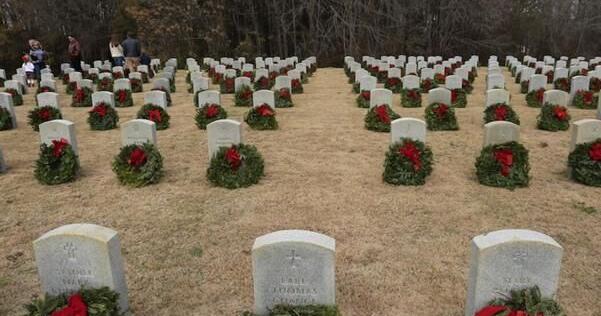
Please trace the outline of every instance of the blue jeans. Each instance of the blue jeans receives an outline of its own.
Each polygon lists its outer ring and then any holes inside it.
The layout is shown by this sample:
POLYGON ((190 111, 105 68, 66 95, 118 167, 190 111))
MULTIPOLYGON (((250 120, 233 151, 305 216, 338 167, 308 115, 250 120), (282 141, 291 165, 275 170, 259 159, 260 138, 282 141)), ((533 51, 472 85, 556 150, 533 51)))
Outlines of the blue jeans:
POLYGON ((113 60, 114 66, 123 66, 125 61, 125 58, 121 56, 122 57, 114 57, 113 60))

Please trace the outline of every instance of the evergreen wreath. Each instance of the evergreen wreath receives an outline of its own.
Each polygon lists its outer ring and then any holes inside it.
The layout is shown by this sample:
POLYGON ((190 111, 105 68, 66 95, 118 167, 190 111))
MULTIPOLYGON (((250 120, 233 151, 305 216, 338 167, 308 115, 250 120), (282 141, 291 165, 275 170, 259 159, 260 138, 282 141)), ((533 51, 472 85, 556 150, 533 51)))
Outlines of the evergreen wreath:
POLYGON ((220 84, 222 81, 223 79, 223 75, 224 74, 215 72, 212 77, 212 84, 220 84))
POLYGON ((361 108, 369 108, 370 103, 371 93, 369 90, 364 90, 357 96, 356 100, 357 106, 361 108))
POLYGON ((292 79, 291 82, 291 90, 292 94, 300 94, 304 93, 304 89, 302 83, 300 79, 292 79))
POLYGON ((402 82, 400 78, 394 77, 390 77, 386 79, 385 84, 385 88, 392 91, 394 93, 400 93, 402 89, 402 82))
POLYGON ((526 98, 527 105, 530 107, 536 107, 540 108, 542 106, 545 90, 544 88, 539 88, 541 89, 531 91, 527 93, 526 98))
POLYGON ((554 89, 561 90, 566 92, 570 92, 571 84, 568 78, 559 78, 554 81, 554 89))
POLYGON ((458 130, 459 128, 455 114, 454 108, 442 103, 434 103, 425 108, 425 116, 428 130, 435 131, 449 131, 458 130))
POLYGON ((568 165, 570 168, 572 178, 578 182, 590 186, 601 187, 601 137, 593 142, 578 144, 574 150, 568 155, 568 165))
POLYGON ((387 78, 388 73, 389 72, 383 69, 381 70, 379 70, 376 75, 377 81, 379 83, 385 83, 387 78))
POLYGON ((162 130, 167 129, 170 125, 169 121, 170 117, 163 107, 149 103, 142 106, 137 113, 137 119, 144 119, 152 121, 156 124, 156 130, 162 130))
POLYGON ((517 125, 520 125, 520 120, 518 114, 514 111, 512 107, 504 103, 499 103, 488 106, 484 111, 484 124, 486 124, 495 121, 504 121, 511 122, 517 125))
POLYGON ((5 92, 11 94, 13 100, 13 104, 14 106, 18 106, 23 105, 23 99, 22 95, 18 92, 18 90, 11 88, 9 88, 5 90, 5 92))
POLYGON ((452 106, 456 108, 465 108, 467 104, 467 93, 462 89, 453 89, 452 91, 451 89, 451 94, 452 106))
POLYGON ((476 161, 476 171, 479 182, 484 185, 496 187, 502 187, 512 189, 518 187, 524 187, 528 186, 529 180, 529 171, 530 169, 528 155, 528 150, 522 145, 516 142, 510 142, 502 144, 485 146, 476 161))
POLYGON ((420 85, 421 93, 428 93, 430 90, 438 87, 438 85, 433 79, 427 78, 420 82, 420 85))
POLYGON ((142 82, 145 83, 149 83, 149 77, 148 73, 144 72, 141 72, 142 82))
POLYGON ((47 86, 39 86, 36 91, 36 95, 41 93, 50 92, 56 92, 55 89, 52 88, 47 86))
POLYGON ((282 88, 275 92, 275 107, 278 108, 282 108, 293 107, 294 103, 293 105, 290 89, 286 88, 282 88))
POLYGON ((578 91, 577 91, 573 98, 573 106, 574 106, 581 109, 596 109, 597 105, 597 102, 595 102, 595 97, 592 91, 588 91, 580 90, 578 91))
POLYGON ((76 316, 86 315, 91 316, 120 316, 121 314, 118 302, 119 294, 107 287, 103 287, 95 289, 82 289, 78 292, 67 296, 66 294, 55 296, 46 294, 43 299, 37 298, 25 306, 27 313, 25 316, 67 316, 71 315, 76 316))
POLYGON ((554 75, 554 71, 553 70, 549 70, 549 72, 548 70, 546 74, 545 72, 545 76, 547 77, 547 84, 552 84, 553 82, 554 75))
POLYGON ((116 79, 120 79, 124 78, 124 73, 120 71, 114 71, 116 72, 112 72, 112 76, 116 81, 116 79))
POLYGON ((88 107, 92 106, 92 96, 93 92, 90 88, 86 87, 80 87, 82 88, 77 88, 74 92, 72 96, 72 102, 71 106, 74 107, 88 107))
POLYGON ((97 91, 104 91, 113 92, 113 79, 108 77, 104 77, 98 81, 97 87, 97 91))
POLYGON ((6 108, 2 107, 0 107, 0 131, 9 130, 13 128, 14 128, 12 120, 12 117, 10 113, 6 108))
POLYGON ((131 88, 133 93, 138 93, 143 92, 143 84, 142 80, 135 78, 134 79, 130 79, 131 88))
POLYGON ((214 185, 230 189, 248 187, 259 182, 264 174, 264 162, 261 155, 255 147, 250 145, 241 144, 221 148, 210 161, 207 171, 207 179, 214 185))
POLYGON ((94 73, 92 74, 88 74, 88 79, 93 80, 91 81, 95 84, 98 84, 98 74, 94 73))
POLYGON ((364 119, 365 124, 365 128, 372 131, 381 132, 390 132, 390 125, 393 120, 400 118, 400 116, 392 110, 388 104, 383 104, 372 107, 368 110, 364 119))
MULTIPOLYGON (((276 305, 269 312, 268 316, 341 316, 337 306, 317 305, 292 306, 290 305, 276 305)), ((246 311, 240 316, 259 316, 255 314, 247 311, 246 311)))
POLYGON ((590 78, 590 82, 589 87, 591 92, 592 91, 595 93, 597 93, 601 91, 601 79, 596 77, 592 77, 590 78))
POLYGON ((40 153, 39 158, 36 162, 36 165, 34 173, 35 177, 40 183, 48 185, 60 184, 72 181, 74 180, 79 170, 79 164, 77 156, 68 142, 64 139, 53 140, 51 145, 43 144, 40 147, 40 153))
POLYGON ((133 144, 122 147, 119 154, 115 157, 112 164, 112 168, 121 184, 134 187, 141 187, 151 184, 158 183, 163 175, 163 159, 156 146, 150 143, 133 144))
POLYGON ((523 94, 527 94, 528 92, 529 80, 525 80, 520 82, 520 93, 523 94))
POLYGON ((422 99, 420 89, 403 89, 401 92, 401 105, 404 107, 410 108, 421 107, 422 103, 422 99))
POLYGON ((261 106, 251 108, 249 112, 246 114, 245 121, 252 129, 261 130, 274 130, 278 128, 278 123, 275 117, 275 112, 270 106, 266 104, 259 105, 261 106))
MULTIPOLYGON (((150 90, 155 91, 161 91, 165 93, 166 95, 167 105, 169 108, 172 104, 170 93, 170 92, 165 89, 161 87, 162 88, 154 88, 150 90)), ((197 97, 197 95, 196 94, 195 101, 196 102, 195 104, 198 102, 197 97)), ((200 91, 196 93, 198 94, 200 91)))
POLYGON ((567 108, 562 106, 548 103, 542 106, 541 111, 537 118, 537 128, 542 130, 553 131, 564 131, 569 129, 570 121, 571 117, 568 112, 567 108))
POLYGON ((70 95, 71 94, 77 89, 77 82, 73 81, 74 82, 68 82, 68 84, 66 86, 66 93, 70 95))
POLYGON ((401 140, 390 146, 389 150, 386 154, 386 158, 384 164, 383 181, 393 185, 424 185, 426 177, 430 175, 432 171, 433 159, 433 155, 431 149, 422 142, 417 140, 413 140, 408 138, 401 138, 401 140))
POLYGON ((91 130, 108 130, 116 128, 119 121, 119 117, 117 112, 109 105, 103 102, 96 105, 89 111, 89 115, 87 121, 90 126, 91 130))
POLYGON ((438 85, 444 85, 446 80, 446 76, 443 74, 438 73, 434 75, 434 82, 438 85))
POLYGON ((269 79, 268 77, 263 76, 254 81, 254 89, 255 91, 264 90, 270 90, 272 87, 274 83, 274 82, 269 79))
POLYGON ((115 106, 118 107, 129 107, 133 106, 133 104, 132 91, 127 89, 121 89, 114 92, 115 100, 115 106))
POLYGON ((462 87, 464 91, 468 94, 471 94, 473 90, 473 86, 469 80, 462 79, 462 87))
POLYGON ((245 77, 249 78, 252 82, 254 79, 254 71, 244 71, 243 73, 242 71, 242 76, 245 77))
POLYGON ((354 82, 352 86, 352 92, 356 94, 360 93, 360 83, 358 82, 354 82))
POLYGON ((220 84, 220 92, 223 94, 233 94, 235 89, 235 78, 225 78, 220 84))
POLYGON ((211 123, 218 120, 227 118, 228 114, 224 108, 217 104, 205 104, 202 108, 198 108, 195 117, 196 124, 199 129, 206 129, 206 126, 211 123))
POLYGON ((253 92, 250 86, 245 85, 235 93, 235 106, 247 107, 252 106, 252 98, 253 92))
POLYGON ((32 127, 34 131, 39 131, 39 125, 45 122, 58 119, 62 119, 62 115, 59 109, 51 106, 39 106, 31 110, 28 115, 29 123, 32 127))
POLYGON ((474 316, 567 316, 560 306, 557 302, 550 298, 543 298, 539 288, 535 286, 536 287, 510 291, 509 297, 495 299, 488 303, 489 304, 477 312, 476 312, 474 316))

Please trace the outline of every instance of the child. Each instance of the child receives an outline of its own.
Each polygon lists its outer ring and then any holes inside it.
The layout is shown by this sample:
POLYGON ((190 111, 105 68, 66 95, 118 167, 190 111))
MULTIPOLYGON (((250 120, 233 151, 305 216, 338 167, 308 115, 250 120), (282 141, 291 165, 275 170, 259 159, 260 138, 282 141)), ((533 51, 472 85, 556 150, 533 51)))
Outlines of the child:
POLYGON ((35 82, 34 75, 34 66, 30 59, 28 55, 23 55, 22 58, 23 63, 22 67, 26 74, 28 87, 33 87, 35 82))

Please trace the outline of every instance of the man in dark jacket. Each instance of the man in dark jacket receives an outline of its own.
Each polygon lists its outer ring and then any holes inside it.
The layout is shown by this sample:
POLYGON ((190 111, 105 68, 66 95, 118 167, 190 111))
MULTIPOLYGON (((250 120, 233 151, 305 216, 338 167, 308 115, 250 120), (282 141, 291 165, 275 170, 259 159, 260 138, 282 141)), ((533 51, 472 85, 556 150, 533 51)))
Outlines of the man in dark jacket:
POLYGON ((128 68, 130 72, 135 72, 137 67, 139 63, 139 59, 141 54, 141 49, 140 42, 136 39, 134 37, 132 33, 128 31, 127 37, 121 45, 123 49, 123 54, 125 58, 126 63, 126 67, 128 68))
POLYGON ((79 41, 74 37, 72 36, 68 36, 69 46, 68 45, 68 50, 70 61, 70 67, 74 69, 76 71, 80 72, 82 71, 81 66, 81 49, 79 41))

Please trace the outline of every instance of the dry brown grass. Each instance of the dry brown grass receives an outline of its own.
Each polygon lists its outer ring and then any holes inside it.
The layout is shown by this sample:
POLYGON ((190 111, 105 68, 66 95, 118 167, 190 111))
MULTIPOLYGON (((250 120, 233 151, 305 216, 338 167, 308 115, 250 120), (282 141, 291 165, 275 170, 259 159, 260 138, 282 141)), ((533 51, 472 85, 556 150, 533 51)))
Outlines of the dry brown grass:
MULTIPOLYGON (((580 209, 578 202, 601 210, 600 190, 574 183, 565 176, 570 133, 554 133, 535 130, 537 109, 528 108, 516 84, 509 83, 513 104, 522 121, 522 141, 530 151, 532 181, 529 188, 511 191, 478 185, 473 164, 481 146, 485 69, 481 69, 467 108, 458 110, 459 132, 429 132, 427 140, 435 155, 434 171, 423 187, 396 187, 383 184, 381 176, 389 134, 369 132, 362 127, 365 110, 357 108, 342 69, 320 69, 305 87, 305 94, 292 96, 297 107, 278 110, 279 131, 253 131, 245 127, 246 142, 256 145, 266 160, 266 176, 258 186, 234 191, 211 187, 204 177, 208 163, 206 132, 196 129, 191 95, 186 93, 183 71, 178 74, 178 92, 173 95, 171 128, 158 132, 159 146, 164 157, 166 175, 160 184, 134 190, 119 185, 109 165, 120 148, 120 130, 91 132, 86 122, 86 109, 68 107, 67 97, 62 95, 64 118, 75 121, 83 175, 74 183, 50 187, 39 185, 33 177, 33 164, 38 155, 39 137, 26 124, 26 115, 33 105, 33 94, 25 96, 25 106, 17 107, 19 129, 0 133, 0 142, 11 170, 0 178, 2 193, 0 200, 0 315, 20 315, 22 307, 39 289, 31 242, 45 232, 66 223, 89 222, 112 228, 120 232, 132 310, 137 315, 231 315, 253 307, 250 248, 255 237, 280 229, 308 229, 324 233, 337 239, 337 302, 345 316, 384 315, 462 315, 466 292, 470 239, 478 234, 504 228, 526 228, 543 232, 558 240, 565 250, 560 281, 559 299, 570 315, 599 316, 601 291, 601 213, 587 214, 580 209)), ((132 118, 142 102, 142 94, 136 94, 134 108, 118 109, 122 123, 132 118)), ((246 109, 233 108, 233 96, 222 97, 231 118, 241 120, 246 109)), ((423 109, 401 109, 398 94, 393 109, 403 116, 423 118, 423 109)), ((594 116, 594 111, 570 109, 574 120, 594 116)))

